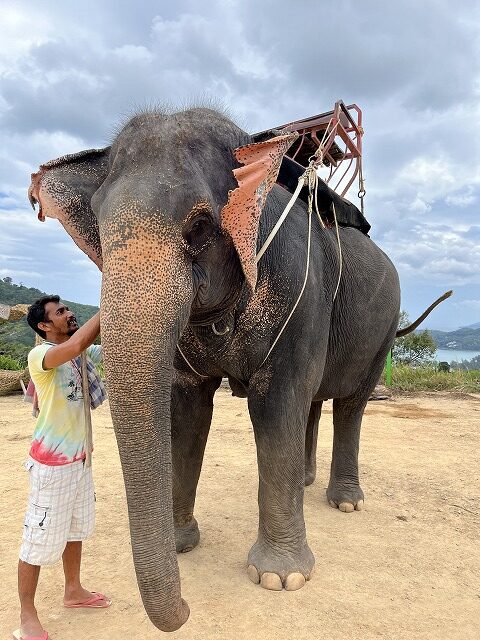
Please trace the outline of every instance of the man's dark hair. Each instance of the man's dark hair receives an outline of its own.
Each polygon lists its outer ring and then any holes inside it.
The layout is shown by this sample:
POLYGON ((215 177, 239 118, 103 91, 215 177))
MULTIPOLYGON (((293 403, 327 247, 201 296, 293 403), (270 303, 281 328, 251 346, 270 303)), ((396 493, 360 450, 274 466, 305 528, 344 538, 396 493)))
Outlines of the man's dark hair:
POLYGON ((45 305, 50 302, 59 303, 60 299, 59 295, 48 295, 50 296, 45 296, 34 302, 29 308, 27 316, 27 321, 30 327, 39 335, 44 339, 46 338, 46 333, 42 330, 38 328, 38 324, 46 321, 45 314, 45 305))

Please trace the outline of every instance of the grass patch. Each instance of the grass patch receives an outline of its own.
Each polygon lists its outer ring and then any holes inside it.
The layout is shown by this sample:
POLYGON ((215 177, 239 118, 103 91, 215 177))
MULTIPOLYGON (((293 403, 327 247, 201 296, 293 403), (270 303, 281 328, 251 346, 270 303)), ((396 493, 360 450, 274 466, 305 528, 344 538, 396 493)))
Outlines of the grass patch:
POLYGON ((22 370, 24 367, 15 359, 8 355, 4 355, 0 354, 0 370, 22 370))
MULTIPOLYGON (((406 365, 396 365, 394 364, 392 368, 392 388, 404 391, 452 391, 470 393, 480 393, 480 370, 468 371, 454 370, 450 372, 438 371, 433 367, 418 367, 414 368, 406 365)), ((385 381, 385 371, 384 371, 382 380, 385 381)))

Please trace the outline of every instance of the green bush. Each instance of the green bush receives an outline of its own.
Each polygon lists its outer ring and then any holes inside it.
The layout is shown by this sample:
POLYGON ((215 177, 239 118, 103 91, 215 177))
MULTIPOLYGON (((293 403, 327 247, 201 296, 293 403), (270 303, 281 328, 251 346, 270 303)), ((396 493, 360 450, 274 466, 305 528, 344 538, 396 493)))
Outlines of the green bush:
POLYGON ((7 355, 0 355, 0 370, 20 370, 25 369, 18 361, 7 355))
POLYGON ((28 354, 32 347, 20 343, 12 342, 2 342, 0 334, 0 356, 8 356, 19 363, 22 369, 23 368, 27 367, 28 354))
MULTIPOLYGON (((480 370, 470 371, 466 371, 458 370, 449 372, 439 371, 434 366, 427 366, 413 367, 405 365, 393 365, 392 370, 392 388, 404 391, 451 391, 480 393, 480 370)), ((385 371, 383 378, 385 381, 385 371)))

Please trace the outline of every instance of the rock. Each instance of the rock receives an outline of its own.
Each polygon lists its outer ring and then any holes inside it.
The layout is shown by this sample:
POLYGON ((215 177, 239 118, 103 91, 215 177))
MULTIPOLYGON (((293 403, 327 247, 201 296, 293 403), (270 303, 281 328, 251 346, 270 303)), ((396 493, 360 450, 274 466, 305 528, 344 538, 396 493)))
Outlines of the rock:
POLYGON ((385 385, 377 384, 368 401, 377 400, 389 400, 392 394, 391 390, 384 386, 385 385))

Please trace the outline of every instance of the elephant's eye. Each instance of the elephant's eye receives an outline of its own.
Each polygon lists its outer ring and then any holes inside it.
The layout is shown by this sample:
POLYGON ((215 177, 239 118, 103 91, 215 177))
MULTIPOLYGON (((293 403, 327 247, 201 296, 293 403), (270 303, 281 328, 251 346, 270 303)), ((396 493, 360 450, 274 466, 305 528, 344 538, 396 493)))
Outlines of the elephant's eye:
POLYGON ((208 246, 210 245, 216 235, 216 229, 212 218, 209 212, 201 212, 196 215, 186 222, 183 232, 183 236, 186 243, 187 250, 191 255, 196 256, 208 246))
POLYGON ((194 222, 191 228, 191 233, 197 235, 203 232, 208 224, 208 221, 205 219, 199 219, 194 222))

